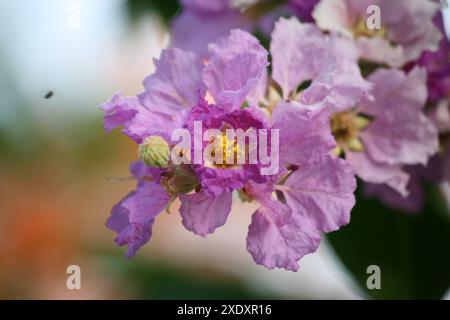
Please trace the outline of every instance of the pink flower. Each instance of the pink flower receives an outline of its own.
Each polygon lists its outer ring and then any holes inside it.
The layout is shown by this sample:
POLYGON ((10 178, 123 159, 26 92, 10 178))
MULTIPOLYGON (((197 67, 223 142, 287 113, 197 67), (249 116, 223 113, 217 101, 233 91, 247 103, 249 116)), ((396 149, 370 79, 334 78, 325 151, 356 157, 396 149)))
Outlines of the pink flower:
POLYGON ((183 225, 189 230, 203 237, 213 232, 225 223, 231 210, 232 192, 236 190, 250 200, 259 202, 260 207, 253 215, 247 238, 247 248, 256 262, 270 268, 276 267, 297 270, 299 258, 317 249, 323 233, 334 231, 349 222, 351 210, 355 201, 353 193, 357 185, 353 170, 347 162, 333 156, 331 152, 337 146, 329 125, 329 110, 318 106, 324 104, 336 108, 348 107, 368 96, 368 83, 363 80, 355 63, 326 53, 330 40, 310 24, 301 25, 296 19, 280 19, 272 36, 273 79, 283 91, 273 95, 274 87, 268 85, 268 53, 253 36, 242 30, 234 30, 210 45, 208 59, 204 61, 194 53, 175 48, 163 51, 159 60, 155 61, 156 72, 144 80, 144 91, 135 98, 126 98, 119 94, 103 105, 105 130, 109 131, 118 126, 123 126, 123 132, 139 144, 148 137, 157 135, 171 145, 170 136, 174 129, 184 128, 194 135, 193 121, 202 121, 203 128, 266 129, 276 129, 279 134, 279 160, 281 167, 278 173, 268 176, 261 176, 262 164, 228 165, 176 165, 169 162, 163 168, 151 168, 138 161, 130 168, 137 181, 137 188, 113 208, 107 226, 118 234, 116 240, 119 245, 128 245, 127 257, 134 255, 137 249, 150 239, 152 227, 159 212, 178 196, 181 202, 180 212, 183 225), (289 99, 303 95, 318 105, 313 107, 292 101, 283 101, 280 96, 289 99), (303 92, 299 88, 305 80, 312 80, 311 88, 303 92), (333 74, 333 66, 336 72, 350 71, 346 76, 333 74))
POLYGON ((416 60, 427 50, 433 52, 437 50, 442 35, 432 21, 440 6, 431 0, 410 0, 406 1, 380 0, 321 0, 313 13, 317 25, 324 30, 335 31, 346 37, 353 38, 360 53, 361 58, 394 67, 400 67, 409 62, 416 60), (370 30, 365 23, 369 15, 367 11, 370 5, 377 5, 380 9, 381 29, 370 30))

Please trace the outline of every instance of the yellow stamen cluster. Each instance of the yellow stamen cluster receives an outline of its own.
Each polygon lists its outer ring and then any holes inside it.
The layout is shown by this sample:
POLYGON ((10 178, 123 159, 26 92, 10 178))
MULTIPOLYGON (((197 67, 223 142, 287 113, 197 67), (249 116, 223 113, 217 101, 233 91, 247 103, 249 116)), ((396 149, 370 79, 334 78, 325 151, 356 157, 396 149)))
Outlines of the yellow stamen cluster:
POLYGON ((211 153, 211 157, 215 160, 217 156, 221 156, 216 154, 217 151, 222 152, 222 163, 213 162, 214 166, 221 168, 226 168, 235 164, 237 164, 237 160, 239 155, 240 149, 238 144, 236 140, 229 140, 225 134, 221 134, 216 136, 211 139, 211 143, 219 146, 219 148, 213 149, 211 153))
POLYGON ((353 151, 363 151, 364 147, 359 137, 360 131, 365 129, 371 124, 371 120, 366 117, 360 115, 355 111, 344 111, 335 113, 331 117, 331 127, 332 133, 335 138, 338 145, 335 151, 336 154, 339 155, 346 149, 353 151))
POLYGON ((367 27, 367 23, 365 19, 360 17, 354 25, 352 29, 353 35, 354 33, 355 38, 362 37, 369 37, 367 38, 377 37, 386 38, 387 34, 386 30, 383 26, 381 29, 370 29, 367 27))

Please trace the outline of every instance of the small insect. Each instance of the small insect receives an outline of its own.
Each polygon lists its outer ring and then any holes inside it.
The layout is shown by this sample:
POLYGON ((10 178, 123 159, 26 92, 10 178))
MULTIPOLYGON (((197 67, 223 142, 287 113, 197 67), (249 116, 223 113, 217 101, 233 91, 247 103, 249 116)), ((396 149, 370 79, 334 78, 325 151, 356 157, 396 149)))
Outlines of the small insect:
POLYGON ((54 92, 52 91, 48 91, 44 96, 45 99, 49 99, 53 97, 54 96, 54 92))

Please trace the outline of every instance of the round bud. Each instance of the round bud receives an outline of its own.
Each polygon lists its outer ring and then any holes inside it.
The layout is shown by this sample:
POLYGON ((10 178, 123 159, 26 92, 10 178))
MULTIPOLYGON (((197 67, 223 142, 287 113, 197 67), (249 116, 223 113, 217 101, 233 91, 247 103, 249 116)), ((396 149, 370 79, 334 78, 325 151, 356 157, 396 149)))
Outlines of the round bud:
POLYGON ((168 167, 169 164, 170 150, 168 143, 160 136, 150 136, 145 139, 139 146, 138 151, 139 159, 149 166, 163 168, 168 167))

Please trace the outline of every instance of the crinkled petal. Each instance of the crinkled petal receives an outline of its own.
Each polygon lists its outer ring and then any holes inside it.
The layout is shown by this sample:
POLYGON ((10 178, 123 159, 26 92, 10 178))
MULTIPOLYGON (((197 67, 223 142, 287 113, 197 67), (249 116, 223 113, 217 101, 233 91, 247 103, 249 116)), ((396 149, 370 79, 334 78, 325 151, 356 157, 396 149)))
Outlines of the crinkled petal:
POLYGON ((405 198, 408 194, 407 186, 409 181, 409 174, 403 171, 401 165, 390 165, 383 163, 377 163, 365 152, 346 152, 346 160, 351 164, 357 175, 363 180, 370 183, 379 184, 385 184, 395 190, 405 198))
POLYGON ((400 105, 406 105, 409 109, 420 110, 424 108, 427 98, 427 93, 426 80, 427 76, 424 68, 415 68, 407 74, 400 70, 380 69, 374 72, 368 79, 372 85, 372 94, 375 98, 371 101, 366 101, 359 106, 360 111, 373 116, 386 113, 387 111, 394 110, 400 105))
POLYGON ((257 200, 261 206, 266 208, 272 212, 271 216, 275 223, 280 226, 285 224, 292 215, 292 210, 288 206, 284 205, 272 196, 275 190, 274 183, 271 182, 267 183, 257 183, 253 181, 249 181, 245 186, 245 190, 246 194, 250 196, 250 198, 257 200))
POLYGON ((222 193, 216 197, 212 197, 203 192, 193 194, 183 195, 179 196, 181 201, 180 213, 182 217, 182 222, 186 229, 191 231, 198 235, 205 237, 206 235, 214 232, 216 228, 224 225, 230 212, 232 203, 232 193, 222 193))
POLYGON ((143 223, 147 221, 152 220, 165 208, 169 201, 170 197, 161 185, 155 182, 150 182, 137 187, 135 194, 129 197, 122 202, 121 206, 128 211, 128 215, 130 223, 143 223))
POLYGON ((199 180, 201 184, 203 191, 207 194, 213 197, 217 197, 224 192, 228 193, 234 190, 242 188, 245 184, 252 176, 252 172, 240 168, 238 169, 222 169, 204 166, 200 166, 194 169, 199 180))
POLYGON ((267 105, 266 96, 267 91, 268 75, 267 69, 268 68, 264 69, 263 74, 257 84, 249 93, 246 98, 246 100, 249 104, 251 106, 258 106, 260 102, 266 103, 267 105))
POLYGON ((439 4, 435 1, 411 0, 406 2, 400 1, 381 0, 380 5, 382 16, 383 26, 387 27, 389 40, 401 46, 404 52, 402 60, 392 62, 388 60, 386 62, 394 67, 399 67, 408 62, 418 59, 425 50, 436 51, 442 36, 438 29, 434 24, 432 19, 439 10, 439 4))
POLYGON ((342 226, 348 224, 350 220, 350 213, 355 203, 354 192, 356 188, 356 181, 353 169, 346 161, 328 156, 321 161, 301 166, 291 174, 282 188, 287 203, 291 208, 294 216, 302 217, 301 221, 310 220, 317 230, 324 232, 329 232, 337 230, 342 226))
POLYGON ((293 271, 297 271, 299 267, 297 261, 307 254, 316 251, 321 241, 321 235, 308 220, 303 221, 299 216, 292 216, 281 225, 273 216, 285 216, 286 214, 278 211, 290 211, 289 207, 274 199, 265 206, 262 206, 253 214, 251 223, 248 230, 247 241, 247 248, 256 263, 264 266, 270 269, 276 268, 283 268, 293 271))
POLYGON ((360 50, 357 44, 352 38, 340 35, 337 31, 331 31, 329 35, 326 38, 329 46, 330 54, 334 57, 353 61, 357 63, 361 55, 360 50))
POLYGON ((368 129, 360 135, 365 147, 367 151, 375 161, 392 165, 399 164, 421 164, 426 165, 429 158, 438 152, 439 148, 438 134, 436 128, 429 118, 420 112, 400 107, 398 111, 392 112, 385 116, 378 116, 368 129))
POLYGON ((246 97, 252 89, 256 87, 261 79, 264 75, 264 71, 268 64, 268 53, 255 37, 248 33, 238 29, 231 31, 227 37, 219 39, 216 43, 210 44, 209 48, 211 55, 209 60, 203 72, 203 79, 209 91, 218 105, 231 108, 240 108, 246 97))
POLYGON ((121 93, 116 93, 111 99, 111 100, 101 106, 102 111, 104 112, 104 125, 105 131, 109 132, 119 126, 123 126, 122 132, 129 136, 130 138, 139 143, 148 135, 152 133, 151 125, 154 121, 154 116, 144 107, 139 103, 138 99, 131 97, 126 97, 121 93))
POLYGON ((272 39, 270 49, 272 56, 272 77, 278 83, 282 90, 283 94, 283 98, 288 99, 292 92, 296 90, 299 85, 308 80, 315 78, 322 66, 326 56, 326 43, 325 38, 321 31, 315 26, 307 23, 303 24, 299 22, 295 17, 288 19, 280 18, 276 24, 272 35, 272 39))
POLYGON ((129 193, 120 203, 113 207, 111 214, 106 223, 107 227, 117 233, 116 242, 118 246, 127 245, 128 249, 125 257, 130 258, 135 255, 138 249, 143 245, 148 242, 152 234, 151 229, 155 218, 168 203, 169 198, 161 186, 155 183, 147 183, 138 187, 136 191, 129 193))
POLYGON ((309 110, 304 106, 297 102, 281 102, 274 110, 272 117, 272 129, 279 129, 280 147, 280 162, 283 164, 295 164, 300 165, 313 162, 318 160, 331 151, 336 145, 335 140, 330 131, 329 114, 325 109, 315 110, 309 110))
POLYGON ((301 96, 300 102, 309 105, 313 105, 319 103, 323 100, 328 99, 333 106, 334 111, 344 110, 353 107, 361 101, 371 99, 370 91, 372 86, 362 76, 359 67, 355 61, 344 59, 331 57, 323 62, 326 62, 319 75, 315 78, 310 87, 305 90, 301 96))
POLYGON ((349 37, 353 37, 353 28, 358 19, 367 19, 367 9, 369 5, 379 5, 381 13, 381 23, 386 32, 384 37, 377 36, 370 38, 360 35, 356 40, 363 58, 380 63, 386 63, 392 67, 401 67, 408 62, 416 60, 426 50, 433 51, 437 50, 439 42, 442 36, 432 21, 433 16, 439 11, 439 5, 433 1, 425 0, 395 1, 389 0, 322 0, 316 7, 313 14, 318 26, 324 30, 335 31, 349 37))
POLYGON ((355 41, 359 49, 360 56, 366 60, 375 62, 380 64, 387 63, 391 66, 395 67, 399 67, 404 64, 405 56, 405 52, 403 47, 391 44, 387 39, 376 37, 371 38, 365 37, 359 37, 355 41))
POLYGON ((395 164, 426 164, 431 156, 438 152, 439 145, 437 129, 431 120, 424 115, 422 111, 426 100, 426 76, 423 69, 415 69, 407 75, 400 71, 390 70, 379 70, 369 79, 374 85, 374 101, 365 103, 360 106, 360 111, 370 115, 374 115, 375 119, 365 131, 361 132, 360 136, 371 158, 378 163, 395 164))
POLYGON ((140 185, 151 181, 160 182, 161 174, 165 171, 162 169, 148 166, 142 161, 135 161, 130 164, 130 171, 134 177, 135 177, 138 182, 138 185, 140 185))
POLYGON ((201 78, 201 72, 203 65, 201 61, 194 53, 184 51, 176 48, 172 48, 163 51, 159 60, 155 60, 156 71, 144 80, 145 90, 139 96, 140 103, 147 108, 155 121, 146 124, 155 131, 161 131, 168 132, 169 138, 172 130, 182 127, 183 120, 188 108, 196 104, 199 95, 203 96, 205 92, 205 88, 201 78))

